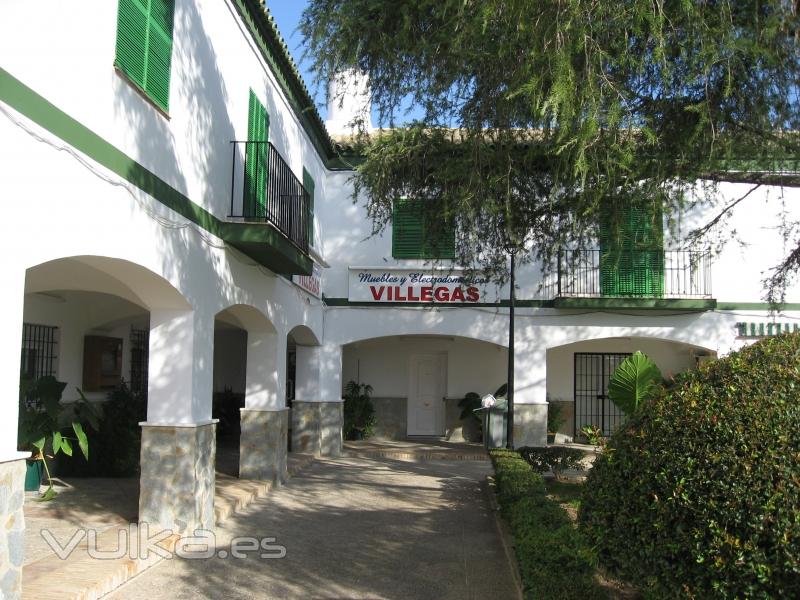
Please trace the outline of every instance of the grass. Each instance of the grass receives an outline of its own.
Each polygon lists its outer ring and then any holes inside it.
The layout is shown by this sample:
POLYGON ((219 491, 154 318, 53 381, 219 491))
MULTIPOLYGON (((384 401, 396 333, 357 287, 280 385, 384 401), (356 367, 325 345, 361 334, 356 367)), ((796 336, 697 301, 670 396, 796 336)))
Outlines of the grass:
POLYGON ((579 508, 583 485, 582 483, 576 483, 553 480, 549 480, 544 483, 548 494, 554 500, 560 504, 566 504, 577 510, 579 508))

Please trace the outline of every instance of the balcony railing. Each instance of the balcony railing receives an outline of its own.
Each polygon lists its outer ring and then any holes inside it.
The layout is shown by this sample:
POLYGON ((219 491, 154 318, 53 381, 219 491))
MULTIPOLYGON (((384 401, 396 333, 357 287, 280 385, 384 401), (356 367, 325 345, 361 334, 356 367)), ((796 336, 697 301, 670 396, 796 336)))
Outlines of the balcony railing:
POLYGON ((711 275, 710 270, 711 256, 709 250, 695 251, 673 251, 653 250, 602 252, 598 249, 583 250, 560 250, 557 255, 557 265, 547 285, 549 296, 555 298, 592 298, 615 297, 711 299, 711 275))
POLYGON ((232 141, 232 161, 230 218, 251 222, 263 222, 270 223, 304 253, 308 253, 310 226, 310 199, 309 194, 273 145, 266 141, 232 141), (242 156, 242 160, 236 158, 242 156))

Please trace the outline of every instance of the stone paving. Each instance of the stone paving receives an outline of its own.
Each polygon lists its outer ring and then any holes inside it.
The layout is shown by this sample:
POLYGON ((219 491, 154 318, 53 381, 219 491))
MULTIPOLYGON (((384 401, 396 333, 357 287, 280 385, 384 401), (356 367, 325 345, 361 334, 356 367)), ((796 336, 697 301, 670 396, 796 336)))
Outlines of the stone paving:
POLYGON ((109 598, 139 600, 166 597, 181 599, 206 598, 357 599, 512 599, 520 597, 488 502, 485 478, 492 468, 485 460, 427 460, 416 459, 357 456, 317 460, 285 486, 256 501, 217 530, 215 556, 204 560, 165 560, 117 589, 109 598), (245 536, 259 538, 272 537, 287 549, 285 558, 261 558, 261 550, 246 550, 242 558, 233 558, 234 539, 245 536))

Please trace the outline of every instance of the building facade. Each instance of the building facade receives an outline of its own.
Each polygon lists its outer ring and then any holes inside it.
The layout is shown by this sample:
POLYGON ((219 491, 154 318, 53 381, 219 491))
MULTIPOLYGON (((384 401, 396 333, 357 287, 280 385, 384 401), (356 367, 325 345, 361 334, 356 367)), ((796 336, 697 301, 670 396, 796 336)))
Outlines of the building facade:
MULTIPOLYGON (((375 237, 362 201, 352 202, 352 165, 338 153, 265 8, 255 0, 122 0, 118 2, 48 3, 45 19, 40 5, 13 0, 3 3, 0 25, 0 186, 8 223, 2 239, 5 308, 1 317, 0 513, 9 525, 1 530, 0 580, 7 598, 18 594, 22 559, 24 452, 17 447, 19 376, 51 375, 67 383, 65 402, 78 398, 78 389, 97 402, 121 380, 147 394, 147 419, 143 422, 139 519, 181 532, 213 527, 217 422, 211 407, 217 394, 240 400, 240 477, 282 480, 289 450, 336 456, 342 449, 342 389, 349 380, 372 385, 377 414, 376 434, 391 438, 423 436, 469 439, 475 434, 459 416, 458 402, 467 392, 490 393, 506 381, 509 288, 462 279, 447 238, 432 245, 410 204, 397 204, 393 228, 375 237)), ((787 250, 773 228, 780 213, 797 211, 797 191, 762 185, 730 219, 743 241, 712 255, 706 248, 685 248, 685 234, 715 210, 749 191, 749 184, 721 185, 718 204, 683 216, 635 252, 623 246, 570 256, 545 279, 538 265, 525 265, 518 271, 515 367, 515 439, 518 446, 545 443, 548 403, 560 404, 567 419, 558 433, 572 439, 584 424, 612 429, 619 414, 605 397, 607 376, 625 354, 642 349, 667 373, 676 373, 756 338, 795 329, 800 317, 797 290, 790 290, 781 313, 772 313, 761 300, 764 272, 787 250)), ((346 110, 360 111, 357 101, 329 111, 331 130, 347 122, 346 110)))

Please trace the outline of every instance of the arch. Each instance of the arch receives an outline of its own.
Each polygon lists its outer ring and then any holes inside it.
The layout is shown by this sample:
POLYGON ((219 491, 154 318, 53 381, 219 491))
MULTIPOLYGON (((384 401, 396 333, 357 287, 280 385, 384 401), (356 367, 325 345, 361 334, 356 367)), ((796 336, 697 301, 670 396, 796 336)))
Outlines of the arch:
POLYGON ((100 256, 75 256, 55 259, 30 267, 26 271, 25 293, 38 293, 62 290, 67 291, 86 291, 102 293, 120 297, 149 310, 156 308, 174 310, 187 310, 192 308, 186 298, 164 277, 143 266, 123 259, 100 256))
POLYGON ((700 345, 694 344, 685 340, 665 337, 641 335, 625 335, 623 336, 611 336, 589 337, 565 343, 547 347, 548 351, 556 349, 566 349, 583 345, 587 343, 596 343, 610 340, 625 341, 635 343, 636 340, 643 340, 649 343, 661 343, 687 347, 697 352, 710 353, 715 353, 716 351, 710 348, 700 345))
POLYGON ((287 335, 292 338, 296 345, 303 346, 320 346, 320 341, 315 332, 309 327, 305 325, 297 325, 290 330, 287 335))
POLYGON ((245 304, 233 304, 217 312, 214 318, 223 323, 254 333, 276 333, 276 329, 274 325, 267 315, 259 309, 253 306, 245 304))

